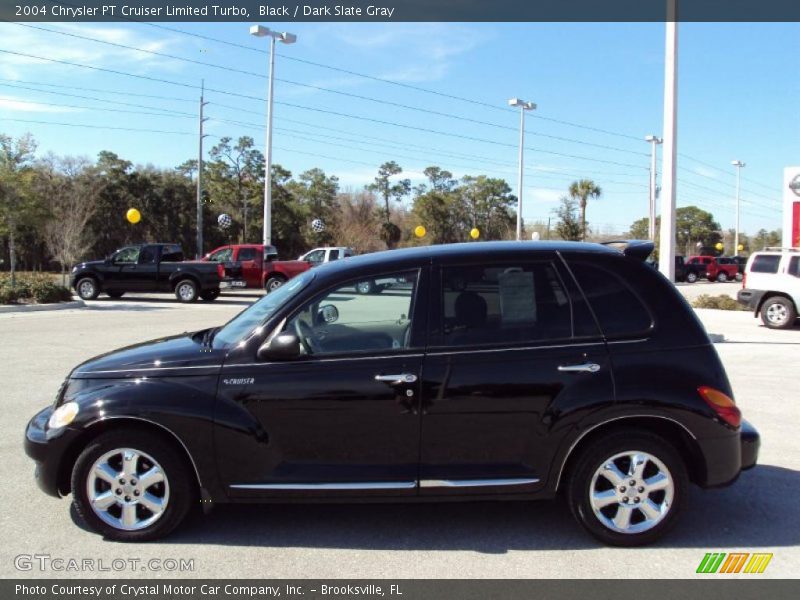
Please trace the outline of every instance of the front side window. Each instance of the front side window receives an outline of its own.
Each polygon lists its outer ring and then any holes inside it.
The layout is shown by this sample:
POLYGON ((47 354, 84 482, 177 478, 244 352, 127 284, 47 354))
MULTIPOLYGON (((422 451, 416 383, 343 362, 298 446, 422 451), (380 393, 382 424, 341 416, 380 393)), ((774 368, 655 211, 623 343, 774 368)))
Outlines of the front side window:
POLYGON ((576 262, 569 265, 596 316, 602 330, 607 337, 622 337, 646 334, 653 327, 653 319, 650 312, 639 298, 625 282, 615 273, 594 265, 580 262, 576 262))
POLYGON ((295 333, 307 353, 314 356, 343 353, 379 353, 410 348, 412 307, 417 284, 418 271, 379 276, 379 280, 385 284, 380 293, 360 294, 356 289, 360 281, 348 282, 312 300, 290 319, 286 326, 286 331, 295 333))
POLYGON ((140 247, 127 247, 122 249, 117 252, 114 258, 114 263, 136 263, 139 257, 140 251, 140 247))
POLYGON ((139 254, 138 261, 139 264, 155 264, 157 257, 157 247, 153 246, 145 246, 139 254))
POLYGON ((778 272, 781 256, 779 255, 757 255, 754 259, 751 268, 751 272, 764 273, 768 273, 773 274, 778 272))
POLYGON ((584 307, 575 307, 561 278, 551 262, 489 266, 474 265, 443 268, 442 273, 443 342, 447 346, 488 345, 564 339, 587 334, 586 327, 591 331, 591 319, 584 307), (574 332, 573 309, 580 313, 580 332, 574 332))
POLYGON ((323 250, 317 250, 313 251, 306 255, 305 260, 314 264, 320 263, 324 261, 325 251, 323 250))
POLYGON ((212 253, 208 256, 208 260, 212 262, 229 262, 232 260, 233 250, 232 248, 223 248, 212 253))

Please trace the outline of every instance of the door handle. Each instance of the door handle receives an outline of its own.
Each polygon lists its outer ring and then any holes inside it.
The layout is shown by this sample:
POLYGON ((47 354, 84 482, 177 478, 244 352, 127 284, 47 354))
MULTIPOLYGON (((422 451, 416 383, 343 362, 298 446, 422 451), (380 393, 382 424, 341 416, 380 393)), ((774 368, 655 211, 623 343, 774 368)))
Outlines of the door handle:
POLYGON ((403 374, 385 375, 375 375, 374 380, 381 382, 386 382, 394 385, 404 383, 412 383, 416 382, 418 378, 415 374, 409 373, 401 373, 403 374))
POLYGON ((558 371, 563 372, 577 373, 582 372, 591 373, 595 373, 599 371, 601 367, 595 363, 586 363, 575 365, 562 365, 558 366, 558 371))

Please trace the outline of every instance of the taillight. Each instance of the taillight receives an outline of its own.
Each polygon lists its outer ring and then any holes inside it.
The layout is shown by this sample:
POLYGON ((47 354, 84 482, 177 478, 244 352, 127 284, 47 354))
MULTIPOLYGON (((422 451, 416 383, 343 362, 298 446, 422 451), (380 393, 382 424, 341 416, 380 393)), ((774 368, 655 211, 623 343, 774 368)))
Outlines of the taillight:
POLYGON ((222 263, 218 263, 217 265, 217 269, 218 273, 220 279, 224 278, 225 274, 225 269, 223 264, 222 263))
POLYGON ((739 427, 741 423, 741 413, 736 405, 734 400, 722 392, 711 387, 705 386, 698 387, 698 392, 704 400, 715 412, 720 418, 733 427, 739 427))

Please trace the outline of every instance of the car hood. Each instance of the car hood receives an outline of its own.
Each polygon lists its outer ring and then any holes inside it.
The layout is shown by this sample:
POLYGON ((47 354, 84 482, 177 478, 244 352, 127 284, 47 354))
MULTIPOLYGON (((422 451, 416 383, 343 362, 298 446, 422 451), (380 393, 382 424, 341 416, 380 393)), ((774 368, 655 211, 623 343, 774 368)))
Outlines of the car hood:
POLYGON ((71 374, 71 378, 107 378, 179 376, 212 374, 220 370, 225 351, 221 349, 213 349, 202 344, 204 330, 149 341, 119 349, 93 358, 79 365, 71 374))

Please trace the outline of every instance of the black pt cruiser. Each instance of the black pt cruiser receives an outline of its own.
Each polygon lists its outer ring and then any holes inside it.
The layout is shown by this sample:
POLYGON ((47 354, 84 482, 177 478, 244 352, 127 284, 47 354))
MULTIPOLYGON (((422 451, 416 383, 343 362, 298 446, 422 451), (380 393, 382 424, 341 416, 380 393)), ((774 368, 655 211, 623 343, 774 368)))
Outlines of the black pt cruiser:
POLYGON ((193 506, 232 502, 532 500, 563 495, 580 525, 605 543, 632 547, 654 541, 671 526, 686 503, 689 483, 705 487, 727 486, 756 462, 760 436, 741 416, 724 369, 702 325, 672 284, 643 262, 652 249, 650 242, 621 242, 611 246, 578 243, 486 242, 396 250, 351 258, 314 268, 258 301, 223 326, 147 342, 94 358, 73 369, 53 404, 36 415, 27 427, 25 446, 42 489, 55 497, 71 493, 78 513, 91 528, 114 540, 139 541, 160 538, 176 528, 193 506), (363 295, 356 291, 361 282, 385 281, 381 294, 363 295))

